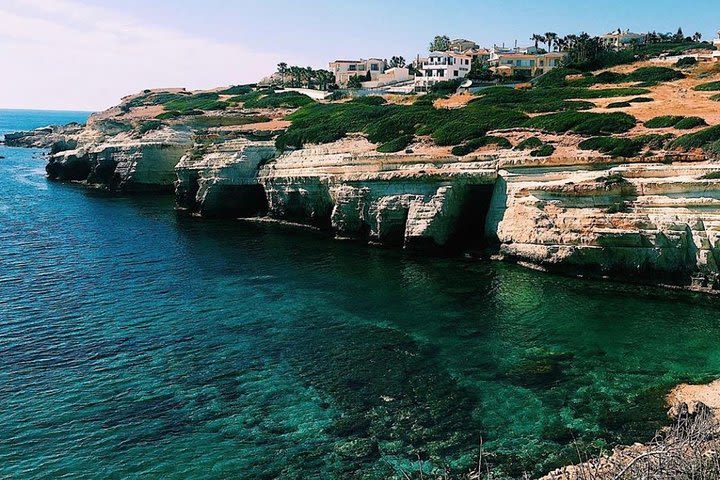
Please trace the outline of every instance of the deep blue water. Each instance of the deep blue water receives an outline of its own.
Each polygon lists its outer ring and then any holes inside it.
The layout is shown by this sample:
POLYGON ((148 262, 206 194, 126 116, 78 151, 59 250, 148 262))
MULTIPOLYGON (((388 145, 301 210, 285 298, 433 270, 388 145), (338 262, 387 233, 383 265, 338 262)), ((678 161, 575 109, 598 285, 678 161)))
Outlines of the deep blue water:
MULTIPOLYGON (((574 438, 582 450, 648 438, 663 420, 662 395, 676 382, 720 377, 720 310, 714 298, 545 275, 502 264, 431 258, 334 242, 320 234, 230 221, 207 221, 176 216, 171 197, 113 197, 45 180, 42 151, 0 148, 0 214, 0 478, 386 478, 443 466, 458 474, 476 464, 480 438, 492 464, 516 476, 524 469, 535 474, 575 458, 574 438)), ((0 112, 0 131, 84 119, 76 113, 0 112)))

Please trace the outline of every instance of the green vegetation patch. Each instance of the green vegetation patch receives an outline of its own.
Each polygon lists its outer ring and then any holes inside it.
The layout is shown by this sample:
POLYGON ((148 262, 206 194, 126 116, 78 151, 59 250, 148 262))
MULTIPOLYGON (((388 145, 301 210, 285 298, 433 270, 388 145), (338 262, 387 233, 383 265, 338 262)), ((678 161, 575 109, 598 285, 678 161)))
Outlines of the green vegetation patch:
POLYGON ((157 130, 162 128, 162 122, 158 120, 146 120, 139 126, 138 131, 141 135, 146 133, 150 131, 157 130))
POLYGON ((596 75, 590 76, 586 76, 585 78, 568 82, 572 86, 582 86, 586 87, 594 85, 607 84, 614 84, 635 82, 639 82, 646 86, 652 86, 664 82, 668 82, 678 80, 684 78, 686 74, 672 68, 652 66, 650 67, 641 67, 628 74, 624 74, 608 71, 602 72, 596 75))
POLYGON ((399 137, 385 143, 378 147, 377 151, 381 153, 393 153, 398 152, 404 150, 412 143, 413 139, 413 135, 403 135, 399 137))
POLYGON ((183 99, 190 94, 186 94, 165 92, 157 93, 151 93, 148 91, 142 95, 136 96, 136 97, 125 103, 120 107, 129 112, 129 108, 133 108, 145 106, 150 106, 163 105, 171 101, 183 99))
POLYGON ((675 124, 675 128, 685 130, 697 128, 703 126, 709 126, 704 119, 700 117, 693 116, 684 118, 675 124))
POLYGON ((607 109, 621 108, 633 106, 628 102, 613 102, 609 104, 608 103, 607 109))
POLYGON ((710 100, 715 101, 719 101, 720 103, 720 94, 717 94, 710 97, 710 100))
POLYGON ((534 157, 547 157, 552 155, 555 151, 555 147, 551 145, 547 144, 546 144, 531 152, 531 156, 534 157))
POLYGON ((670 128, 675 126, 679 122, 687 117, 681 116, 659 116, 651 119, 645 122, 644 126, 648 128, 670 128))
POLYGON ((383 97, 377 96, 366 96, 364 97, 359 97, 352 100, 352 102, 361 104, 366 105, 377 106, 386 104, 387 102, 383 97))
POLYGON ((526 125, 533 128, 537 128, 546 131, 556 133, 574 132, 583 135, 602 135, 627 132, 636 125, 636 119, 628 114, 619 112, 611 113, 569 112, 560 112, 536 117, 529 120, 526 125))
POLYGON ((253 90, 252 86, 248 85, 239 85, 237 86, 233 86, 227 89, 220 91, 219 94, 224 95, 241 95, 249 93, 253 90))
POLYGON ((462 145, 457 146, 452 149, 452 154, 456 156, 465 156, 483 147, 490 145, 495 145, 501 149, 507 149, 512 148, 511 144, 505 137, 485 136, 484 137, 473 139, 462 145))
POLYGON ((160 114, 155 117, 156 119, 160 120, 164 120, 175 119, 183 116, 183 113, 176 111, 169 111, 160 114))
POLYGON ((713 81, 715 82, 711 82, 700 84, 694 87, 694 90, 699 91, 720 91, 720 81, 713 81))
POLYGON ((675 67, 680 68, 685 68, 694 66, 698 63, 696 58, 692 57, 684 57, 680 59, 675 63, 675 67))
POLYGON ((515 148, 518 150, 531 150, 536 149, 542 146, 543 142, 539 138, 535 137, 531 137, 524 140, 519 143, 515 148))
POLYGON ((271 89, 259 90, 230 98, 228 102, 237 103, 241 103, 248 108, 298 108, 315 103, 309 96, 293 91, 281 92, 277 92, 271 89))
POLYGON ((342 104, 309 104, 288 117, 292 122, 291 127, 277 138, 277 146, 281 149, 288 147, 300 148, 306 143, 327 143, 335 141, 352 132, 364 132, 371 142, 385 144, 406 135, 430 135, 438 145, 458 145, 466 141, 484 136, 489 130, 520 127, 529 119, 526 115, 516 110, 504 110, 479 104, 472 104, 460 109, 436 109, 431 105, 423 103, 411 105, 368 105, 355 101, 342 104))
POLYGON ((166 111, 176 111, 182 113, 193 110, 201 110, 206 111, 219 110, 223 110, 229 106, 227 102, 218 101, 219 95, 216 93, 200 93, 173 99, 165 103, 164 104, 166 111))
POLYGON ((233 126, 237 126, 258 123, 263 123, 268 122, 272 119, 264 116, 228 115, 221 116, 217 115, 207 116, 209 115, 194 117, 188 122, 192 127, 201 129, 208 128, 233 126))
POLYGON ((708 180, 713 180, 720 179, 720 171, 715 171, 706 174, 699 178, 703 179, 708 180))
POLYGON ((698 148, 706 150, 709 150, 714 143, 720 141, 720 124, 697 132, 684 135, 678 138, 670 144, 670 148, 687 151, 698 148))
POLYGON ((585 140, 579 144, 579 148, 583 150, 593 150, 616 157, 622 157, 629 158, 639 156, 645 147, 651 148, 663 148, 668 141, 673 136, 661 135, 647 135, 633 138, 615 137, 596 137, 585 140))

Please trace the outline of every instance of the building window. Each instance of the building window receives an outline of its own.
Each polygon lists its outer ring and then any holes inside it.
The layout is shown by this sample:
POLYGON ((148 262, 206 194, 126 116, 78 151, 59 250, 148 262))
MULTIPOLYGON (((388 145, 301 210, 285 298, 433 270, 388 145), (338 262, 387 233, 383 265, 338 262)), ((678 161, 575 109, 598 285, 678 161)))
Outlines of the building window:
POLYGON ((371 71, 379 71, 379 64, 375 63, 371 64, 371 71))
POLYGON ((349 71, 355 71, 357 70, 357 66, 355 65, 349 65, 348 68, 349 71))
POLYGON ((457 71, 454 71, 454 76, 457 77, 459 76, 459 71, 455 70, 457 71))
POLYGON ((364 71, 366 70, 366 66, 364 65, 358 65, 358 70, 360 71, 364 71))
POLYGON ((445 71, 443 70, 439 70, 438 72, 440 77, 444 77, 445 71))

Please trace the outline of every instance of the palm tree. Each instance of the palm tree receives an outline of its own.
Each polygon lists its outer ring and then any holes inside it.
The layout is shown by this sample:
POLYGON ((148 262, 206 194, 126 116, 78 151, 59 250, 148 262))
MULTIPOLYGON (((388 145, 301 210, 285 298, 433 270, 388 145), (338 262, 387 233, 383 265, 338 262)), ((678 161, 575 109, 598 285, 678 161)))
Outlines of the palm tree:
POLYGON ((555 41, 556 46, 557 46, 559 51, 562 52, 566 50, 568 45, 567 39, 565 37, 561 38, 557 38, 555 41))
POLYGON ((312 88, 314 76, 315 76, 315 72, 313 68, 309 66, 300 70, 302 70, 302 76, 305 82, 306 87, 310 89, 311 88, 312 88))
POLYGON ((531 38, 532 42, 533 40, 535 45, 536 51, 539 47, 540 42, 541 43, 545 43, 546 41, 545 37, 541 35, 537 34, 533 34, 531 38))
POLYGON ((285 75, 287 74, 288 70, 288 64, 284 62, 282 62, 278 64, 278 68, 277 72, 280 74, 281 78, 281 83, 284 87, 285 83, 285 75))
POLYGON ((545 42, 547 43, 548 47, 548 52, 552 51, 552 46, 554 41, 558 38, 558 34, 551 32, 547 32, 549 33, 545 33, 544 38, 545 36, 545 42))
POLYGON ((291 78, 291 87, 300 87, 301 85, 302 74, 303 68, 295 66, 290 66, 289 71, 291 78))
POLYGON ((329 84, 331 84, 334 80, 334 76, 331 71, 321 69, 315 72, 315 77, 318 84, 320 90, 326 90, 329 84))
POLYGON ((695 33, 693 36, 693 40, 696 42, 700 42, 702 38, 702 34, 699 32, 695 32, 695 33))

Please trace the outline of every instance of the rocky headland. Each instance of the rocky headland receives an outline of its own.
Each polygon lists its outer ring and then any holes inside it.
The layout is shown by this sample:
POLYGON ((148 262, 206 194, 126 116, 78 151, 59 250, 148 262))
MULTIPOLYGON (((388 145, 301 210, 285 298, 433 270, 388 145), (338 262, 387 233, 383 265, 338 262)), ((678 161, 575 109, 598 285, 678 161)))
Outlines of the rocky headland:
POLYGON ((53 179, 82 183, 120 193, 175 191, 178 209, 203 217, 268 218, 312 225, 330 231, 335 237, 411 249, 487 252, 491 256, 546 270, 648 282, 712 292, 720 289, 717 258, 720 246, 720 109, 711 89, 698 88, 720 79, 720 69, 702 64, 683 71, 643 62, 585 76, 557 70, 530 89, 495 87, 471 95, 429 96, 412 99, 396 97, 315 101, 298 92, 240 87, 204 92, 153 90, 124 98, 119 106, 91 116, 86 126, 52 127, 5 136, 7 145, 50 148, 47 175, 53 179))

